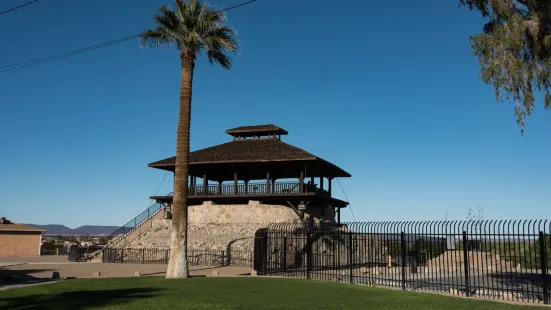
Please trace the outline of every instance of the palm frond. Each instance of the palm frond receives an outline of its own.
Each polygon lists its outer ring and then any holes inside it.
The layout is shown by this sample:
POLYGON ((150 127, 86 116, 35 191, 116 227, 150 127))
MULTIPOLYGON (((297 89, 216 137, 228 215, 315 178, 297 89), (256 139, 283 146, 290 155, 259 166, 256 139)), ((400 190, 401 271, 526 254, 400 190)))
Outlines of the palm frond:
POLYGON ((157 28, 145 32, 140 35, 142 46, 146 46, 157 47, 161 45, 170 45, 174 44, 179 50, 183 50, 197 54, 205 50, 208 58, 211 63, 218 63, 226 69, 231 68, 231 60, 226 53, 236 53, 238 46, 235 38, 236 32, 231 28, 224 25, 225 15, 224 13, 209 6, 200 0, 174 0, 175 8, 173 9, 165 5, 161 6, 158 12, 154 17, 157 28))
POLYGON ((238 45, 235 39, 236 32, 232 29, 224 26, 219 26, 213 29, 212 29, 206 34, 204 39, 206 47, 210 50, 218 50, 222 49, 226 51, 234 53, 237 51, 238 45))
POLYGON ((149 47, 156 48, 163 45, 170 45, 175 42, 175 38, 168 33, 165 28, 159 27, 154 30, 149 30, 142 32, 139 36, 142 47, 149 47))
POLYGON ((176 17, 176 12, 175 12, 166 5, 162 5, 160 9, 159 8, 159 13, 155 14, 154 17, 156 23, 166 28, 174 31, 178 28, 179 22, 177 15, 176 17))
POLYGON ((186 18, 187 12, 187 10, 186 3, 181 0, 175 0, 176 9, 180 22, 184 22, 186 18))
POLYGON ((225 19, 225 14, 220 11, 215 11, 210 8, 205 6, 203 11, 197 23, 196 28, 198 32, 205 34, 211 29, 216 28, 222 26, 222 23, 225 19))
POLYGON ((212 64, 216 63, 220 64, 223 68, 228 70, 231 69, 232 64, 230 59, 227 55, 220 51, 216 50, 208 50, 207 52, 207 56, 210 63, 212 64))

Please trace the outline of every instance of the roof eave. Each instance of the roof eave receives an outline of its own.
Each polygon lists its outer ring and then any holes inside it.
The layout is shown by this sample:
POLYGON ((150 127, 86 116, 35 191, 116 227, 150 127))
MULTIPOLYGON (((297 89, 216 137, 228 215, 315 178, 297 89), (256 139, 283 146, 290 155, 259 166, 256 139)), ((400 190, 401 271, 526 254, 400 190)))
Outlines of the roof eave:
POLYGON ((323 162, 323 163, 328 165, 335 169, 340 173, 342 173, 343 174, 339 177, 351 177, 351 174, 334 164, 319 157, 316 157, 316 160, 323 162))
MULTIPOLYGON (((288 159, 266 160, 258 160, 252 161, 248 160, 228 161, 204 162, 190 162, 190 165, 199 165, 218 164, 241 163, 255 163, 278 162, 305 161, 309 161, 316 160, 324 163, 330 166, 341 174, 340 177, 351 177, 351 174, 334 164, 323 159, 319 157, 313 156, 314 157, 295 159, 288 159)), ((172 171, 175 163, 168 163, 158 164, 152 163, 147 165, 148 167, 172 171)))

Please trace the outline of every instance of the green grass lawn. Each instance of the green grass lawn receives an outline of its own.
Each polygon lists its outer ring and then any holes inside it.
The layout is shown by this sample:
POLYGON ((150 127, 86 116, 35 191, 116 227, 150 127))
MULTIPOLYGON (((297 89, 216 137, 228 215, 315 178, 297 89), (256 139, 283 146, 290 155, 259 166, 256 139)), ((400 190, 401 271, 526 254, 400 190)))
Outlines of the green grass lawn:
POLYGON ((25 309, 63 309, 70 310, 93 309, 505 309, 520 309, 525 307, 487 301, 471 300, 427 294, 387 290, 335 283, 300 280, 265 278, 199 278, 168 280, 161 278, 144 277, 140 278, 88 279, 65 280, 58 283, 0 291, 0 309, 20 310, 25 309))

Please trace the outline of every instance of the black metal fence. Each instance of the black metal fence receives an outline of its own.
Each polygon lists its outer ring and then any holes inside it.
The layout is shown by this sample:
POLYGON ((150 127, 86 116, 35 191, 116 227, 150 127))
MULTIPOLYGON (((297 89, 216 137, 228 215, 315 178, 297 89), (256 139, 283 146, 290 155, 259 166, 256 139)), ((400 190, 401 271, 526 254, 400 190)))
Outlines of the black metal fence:
POLYGON ((357 284, 415 291, 425 291, 471 297, 499 299, 549 304, 551 279, 548 274, 551 263, 551 224, 546 220, 528 221, 461 221, 429 222, 377 222, 336 224, 273 224, 257 235, 262 238, 255 242, 255 268, 260 274, 309 279, 339 281, 357 284))
MULTIPOLYGON (((245 251, 228 251, 206 250, 188 250, 188 264, 192 266, 233 266, 252 267, 254 259, 253 252, 245 251)), ((102 262, 107 263, 123 263, 146 264, 167 264, 169 259, 170 249, 155 249, 149 248, 135 249, 123 248, 125 249, 109 248, 105 248, 103 252, 102 262)))

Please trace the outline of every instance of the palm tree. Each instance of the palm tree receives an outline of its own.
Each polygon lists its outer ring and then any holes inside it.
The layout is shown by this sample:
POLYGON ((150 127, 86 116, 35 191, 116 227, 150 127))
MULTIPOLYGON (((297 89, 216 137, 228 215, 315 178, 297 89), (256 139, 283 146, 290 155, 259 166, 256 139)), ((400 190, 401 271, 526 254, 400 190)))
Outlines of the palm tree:
POLYGON ((158 47, 165 45, 172 45, 178 49, 181 62, 181 73, 180 102, 178 120, 176 148, 176 159, 174 179, 172 227, 170 245, 170 257, 166 278, 173 278, 189 277, 187 254, 188 202, 187 198, 190 139, 190 126, 193 74, 196 58, 204 50, 208 59, 211 64, 218 63, 225 69, 231 69, 231 61, 227 54, 237 52, 237 45, 234 30, 224 25, 225 15, 220 11, 215 10, 199 0, 190 0, 186 3, 182 0, 175 0, 175 10, 163 4, 154 18, 157 28, 140 33, 142 46, 158 47))

